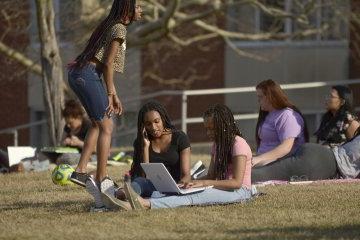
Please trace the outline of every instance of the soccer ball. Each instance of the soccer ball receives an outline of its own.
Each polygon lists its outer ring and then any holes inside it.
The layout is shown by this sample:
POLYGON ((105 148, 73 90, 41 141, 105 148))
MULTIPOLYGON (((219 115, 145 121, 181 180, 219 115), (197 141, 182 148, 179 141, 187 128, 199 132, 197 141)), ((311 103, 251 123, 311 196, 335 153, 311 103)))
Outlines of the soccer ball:
POLYGON ((52 172, 51 178, 52 177, 53 184, 64 186, 62 185, 67 185, 74 184, 70 181, 70 177, 72 173, 74 170, 70 165, 66 164, 61 164, 57 166, 56 166, 52 172))

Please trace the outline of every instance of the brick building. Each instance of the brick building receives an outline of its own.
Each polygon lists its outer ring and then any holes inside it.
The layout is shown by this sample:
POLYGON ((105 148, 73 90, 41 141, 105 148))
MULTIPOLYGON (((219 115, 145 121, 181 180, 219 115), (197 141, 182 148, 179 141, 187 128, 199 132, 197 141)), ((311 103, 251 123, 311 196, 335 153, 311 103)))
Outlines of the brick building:
MULTIPOLYGON (((19 125, 29 123, 28 86, 27 77, 28 79, 27 69, 15 61, 10 59, 2 54, 0 54, 0 90, 0 130, 19 125)), ((29 45, 28 23, 30 19, 30 13, 28 1, 21 1, 3 0, 1 2, 2 10, 10 15, 0 14, 0 25, 1 41, 12 48, 19 50, 21 52, 25 52, 25 51, 29 45)), ((13 145, 14 141, 14 137, 12 133, 4 133, 0 135, 0 149, 4 149, 9 145, 13 145)), ((29 129, 19 130, 19 145, 29 145, 29 129)))

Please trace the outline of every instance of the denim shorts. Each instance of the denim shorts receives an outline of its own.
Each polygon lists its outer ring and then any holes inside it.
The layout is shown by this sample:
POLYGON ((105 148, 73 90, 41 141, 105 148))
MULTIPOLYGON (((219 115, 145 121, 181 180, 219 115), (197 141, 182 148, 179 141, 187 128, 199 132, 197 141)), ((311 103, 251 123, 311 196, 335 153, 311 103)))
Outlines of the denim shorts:
POLYGON ((69 69, 68 76, 68 80, 70 88, 72 89, 79 99, 86 111, 90 119, 97 121, 101 121, 105 115, 106 109, 108 105, 108 99, 107 94, 103 85, 101 78, 101 73, 96 71, 95 65, 89 63, 81 68, 77 68, 73 67, 69 69))

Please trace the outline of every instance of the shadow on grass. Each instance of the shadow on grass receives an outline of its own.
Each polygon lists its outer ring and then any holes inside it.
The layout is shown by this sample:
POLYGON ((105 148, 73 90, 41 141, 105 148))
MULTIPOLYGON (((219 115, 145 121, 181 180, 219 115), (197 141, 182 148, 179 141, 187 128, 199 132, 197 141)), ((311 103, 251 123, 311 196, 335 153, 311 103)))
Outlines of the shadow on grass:
POLYGON ((4 211, 15 210, 36 209, 45 209, 45 211, 52 211, 55 209, 61 210, 63 212, 69 212, 73 213, 75 212, 82 213, 88 209, 90 208, 90 204, 83 202, 85 201, 64 200, 66 201, 48 202, 40 202, 36 203, 27 201, 20 201, 10 205, 11 204, 4 205, 0 204, 0 213, 4 211))
POLYGON ((294 227, 261 228, 247 229, 243 229, 226 231, 225 233, 242 237, 242 239, 286 239, 300 239, 298 240, 312 239, 358 239, 360 232, 360 224, 355 224, 353 225, 346 225, 335 227, 308 227, 304 226, 294 227))

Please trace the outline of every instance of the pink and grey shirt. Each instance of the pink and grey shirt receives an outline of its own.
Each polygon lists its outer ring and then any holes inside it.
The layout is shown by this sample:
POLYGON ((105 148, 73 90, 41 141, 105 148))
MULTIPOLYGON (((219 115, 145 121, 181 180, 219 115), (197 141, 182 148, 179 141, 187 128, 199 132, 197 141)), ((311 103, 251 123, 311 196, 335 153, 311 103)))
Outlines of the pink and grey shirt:
MULTIPOLYGON (((251 189, 251 165, 252 153, 251 149, 247 143, 246 140, 239 136, 236 136, 235 139, 232 150, 232 155, 233 157, 242 155, 246 157, 245 171, 243 180, 242 185, 244 187, 251 189)), ((233 173, 232 166, 231 162, 228 166, 228 173, 226 177, 228 179, 233 179, 233 173)), ((212 151, 211 152, 212 156, 214 156, 216 151, 216 147, 215 142, 212 147, 212 151)))
POLYGON ((298 148, 300 146, 305 143, 304 130, 304 121, 299 113, 290 108, 285 108, 280 110, 276 110, 269 112, 264 121, 259 128, 258 132, 260 140, 260 145, 257 151, 257 154, 262 154, 272 150, 281 144, 285 140, 291 138, 295 138, 294 144, 290 153, 291 154, 295 152, 298 148))

